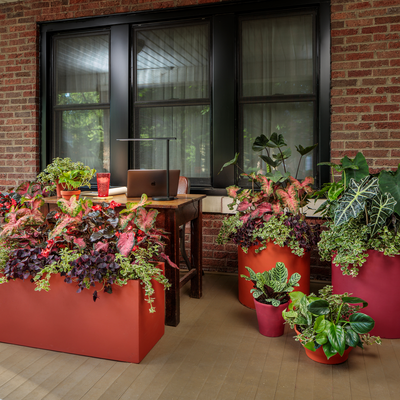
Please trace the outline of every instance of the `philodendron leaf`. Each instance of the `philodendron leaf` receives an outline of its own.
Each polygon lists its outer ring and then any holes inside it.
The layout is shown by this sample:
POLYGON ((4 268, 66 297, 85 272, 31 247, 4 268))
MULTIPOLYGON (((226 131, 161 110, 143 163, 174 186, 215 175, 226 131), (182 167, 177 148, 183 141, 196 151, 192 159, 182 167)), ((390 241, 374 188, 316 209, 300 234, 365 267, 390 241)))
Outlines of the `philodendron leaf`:
POLYGON ((345 350, 345 345, 346 345, 344 328, 343 327, 339 325, 339 326, 332 324, 330 325, 328 332, 328 337, 329 341, 334 349, 341 355, 342 357, 345 350))
POLYGON ((355 347, 357 346, 360 339, 357 333, 351 329, 346 329, 345 332, 345 336, 346 344, 351 347, 355 347))
POLYGON ((356 333, 361 334, 365 334, 371 331, 374 327, 375 323, 373 319, 369 316, 365 314, 361 313, 354 313, 356 314, 352 314, 349 318, 350 325, 351 327, 356 333))
POLYGON ((363 154, 359 152, 353 160, 349 159, 346 155, 341 161, 341 163, 344 169, 342 176, 342 181, 345 176, 347 186, 352 178, 353 179, 358 182, 359 181, 366 178, 369 174, 369 167, 363 154))
POLYGON ((323 345, 323 350, 327 358, 328 359, 336 354, 337 354, 337 352, 333 347, 330 342, 327 342, 327 343, 323 345))
POLYGON ((368 302, 360 298, 356 297, 343 297, 342 300, 344 303, 353 304, 362 304, 364 308, 368 306, 368 302))
POLYGON ((315 340, 318 344, 323 345, 328 342, 328 338, 325 332, 322 332, 317 335, 316 334, 315 340))
POLYGON ((376 196, 378 189, 378 179, 374 177, 370 180, 369 176, 356 183, 355 179, 351 179, 348 187, 339 202, 334 214, 334 222, 336 226, 346 223, 351 218, 356 218, 364 208, 366 201, 376 196))
POLYGON ((223 165, 218 173, 218 174, 226 167, 232 165, 236 165, 238 160, 239 154, 240 153, 236 153, 233 159, 227 162, 223 165))
POLYGON ((320 315, 320 316, 316 318, 314 325, 314 330, 318 333, 320 333, 324 331, 325 330, 327 330, 331 323, 327 320, 326 320, 324 315, 320 315))
POLYGON ((399 169, 395 173, 391 171, 382 171, 379 175, 379 188, 382 193, 390 193, 396 202, 397 202, 393 210, 400 216, 400 174, 399 169))
POLYGON ((397 202, 390 193, 386 193, 383 195, 379 194, 373 198, 371 206, 370 220, 371 232, 372 237, 381 227, 385 225, 388 217, 393 213, 395 206, 397 202))
POLYGON ((309 312, 310 312, 315 315, 324 315, 329 314, 330 310, 329 309, 329 303, 325 300, 318 300, 309 304, 308 307, 309 312))

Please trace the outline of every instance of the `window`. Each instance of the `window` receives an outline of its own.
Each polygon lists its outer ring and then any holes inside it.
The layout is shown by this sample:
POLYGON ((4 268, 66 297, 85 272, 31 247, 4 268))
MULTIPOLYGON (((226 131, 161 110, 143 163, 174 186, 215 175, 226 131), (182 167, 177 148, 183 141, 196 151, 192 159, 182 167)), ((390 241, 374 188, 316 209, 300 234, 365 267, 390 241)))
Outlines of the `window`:
POLYGON ((291 148, 298 144, 305 146, 318 142, 318 152, 302 161, 300 176, 314 175, 319 185, 327 180, 316 165, 320 158, 329 159, 329 71, 330 59, 329 0, 310 0, 304 8, 299 5, 300 1, 282 0, 278 7, 270 2, 239 2, 152 12, 92 18, 84 21, 69 21, 41 24, 42 49, 41 53, 42 169, 56 156, 78 159, 100 171, 111 171, 111 185, 125 185, 127 168, 166 168, 164 141, 132 142, 117 142, 117 138, 176 137, 170 144, 171 168, 181 169, 181 174, 190 178, 193 192, 224 195, 225 187, 239 181, 232 167, 220 172, 221 166, 239 151, 241 165, 249 172, 260 168, 258 157, 250 150, 255 137, 261 134, 283 133, 291 148))

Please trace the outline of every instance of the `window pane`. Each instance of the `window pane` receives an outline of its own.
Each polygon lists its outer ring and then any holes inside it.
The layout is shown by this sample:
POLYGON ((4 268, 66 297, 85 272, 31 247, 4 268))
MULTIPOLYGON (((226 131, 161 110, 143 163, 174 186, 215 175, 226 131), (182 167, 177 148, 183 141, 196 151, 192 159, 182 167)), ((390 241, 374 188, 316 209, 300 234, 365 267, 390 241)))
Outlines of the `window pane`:
POLYGON ((56 40, 55 53, 55 62, 56 92, 55 101, 57 105, 74 104, 108 103, 109 99, 109 34, 103 34, 97 35, 66 38, 59 38, 56 40))
POLYGON ((209 41, 208 24, 191 26, 138 31, 137 36, 137 99, 141 101, 151 101, 185 99, 209 98, 209 41))
POLYGON ((281 94, 304 94, 313 93, 313 53, 312 16, 308 15, 251 20, 242 22, 242 65, 243 81, 242 85, 243 96, 265 96, 281 94))
MULTIPOLYGON (((286 169, 295 177, 300 156, 295 147, 300 144, 304 147, 310 146, 314 143, 313 138, 313 102, 297 102, 295 103, 255 104, 243 105, 244 122, 243 127, 243 157, 244 169, 247 173, 259 171, 261 169, 265 171, 265 164, 258 156, 259 153, 252 152, 252 145, 256 137, 262 134, 269 136, 274 132, 283 135, 288 146, 292 151, 292 156, 286 161, 286 169)), ((302 158, 298 178, 302 179, 307 176, 314 176, 313 167, 313 153, 310 153, 302 158)), ((277 154, 277 149, 271 149, 272 154, 277 154)))
MULTIPOLYGON (((170 169, 181 169, 181 174, 187 177, 210 178, 210 106, 187 106, 185 107, 168 107, 144 108, 139 110, 139 132, 141 138, 154 137, 175 137, 178 139, 170 141, 170 169)), ((147 141, 136 143, 134 166, 144 169, 166 169, 166 143, 162 141, 147 141)))
POLYGON ((55 135, 56 156, 61 157, 69 157, 74 161, 80 161, 100 172, 109 172, 110 149, 109 116, 109 110, 100 109, 98 110, 73 110, 56 112, 56 130, 59 134, 55 135))

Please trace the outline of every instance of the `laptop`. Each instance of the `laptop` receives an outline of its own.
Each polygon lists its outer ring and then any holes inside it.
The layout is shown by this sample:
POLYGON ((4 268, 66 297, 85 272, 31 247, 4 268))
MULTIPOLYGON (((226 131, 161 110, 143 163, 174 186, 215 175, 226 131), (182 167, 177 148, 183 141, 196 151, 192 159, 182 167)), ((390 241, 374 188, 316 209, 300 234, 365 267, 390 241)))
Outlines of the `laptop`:
MULTIPOLYGON (((126 195, 128 198, 135 197, 141 197, 144 192, 149 197, 158 197, 167 196, 166 170, 156 169, 135 169, 133 170, 128 170, 127 175, 127 191, 126 195)), ((169 196, 176 196, 179 182, 180 170, 169 170, 169 196)))

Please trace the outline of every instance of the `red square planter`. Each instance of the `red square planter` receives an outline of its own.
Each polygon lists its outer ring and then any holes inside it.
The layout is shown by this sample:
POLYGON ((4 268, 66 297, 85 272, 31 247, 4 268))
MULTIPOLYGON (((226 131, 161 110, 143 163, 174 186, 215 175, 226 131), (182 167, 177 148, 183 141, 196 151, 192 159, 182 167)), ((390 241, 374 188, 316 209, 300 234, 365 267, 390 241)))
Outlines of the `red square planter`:
POLYGON ((50 292, 34 291, 35 285, 28 280, 11 281, 0 286, 0 303, 2 307, 2 322, 0 330, 0 341, 8 343, 69 353, 135 363, 140 362, 164 334, 165 305, 163 285, 153 281, 156 313, 149 313, 149 306, 144 297, 144 290, 139 280, 129 281, 127 285, 121 287, 113 285, 113 294, 100 292, 101 286, 76 293, 76 284, 66 284, 62 276, 52 276, 50 282, 50 292), (91 296, 94 290, 99 290, 99 297, 95 303, 91 296))

